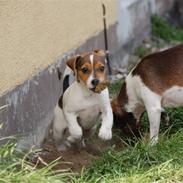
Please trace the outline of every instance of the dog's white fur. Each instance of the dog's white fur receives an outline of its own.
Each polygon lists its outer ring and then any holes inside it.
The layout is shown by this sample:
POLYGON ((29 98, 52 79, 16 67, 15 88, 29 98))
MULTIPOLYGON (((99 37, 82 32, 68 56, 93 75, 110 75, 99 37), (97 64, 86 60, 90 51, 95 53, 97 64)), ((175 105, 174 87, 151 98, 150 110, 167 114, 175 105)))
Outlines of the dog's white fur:
POLYGON ((134 76, 133 77, 131 73, 126 77, 126 83, 128 99, 128 103, 124 106, 127 112, 131 112, 135 115, 136 115, 136 111, 138 111, 137 114, 136 119, 139 119, 145 108, 147 112, 150 124, 150 139, 152 140, 152 144, 153 144, 157 143, 158 139, 159 127, 160 124, 161 112, 165 111, 163 107, 176 107, 183 106, 183 87, 174 86, 171 88, 165 91, 162 95, 158 95, 158 94, 152 91, 144 84, 139 76, 134 76))
MULTIPOLYGON (((95 129, 97 122, 101 119, 101 125, 98 136, 104 140, 108 140, 112 138, 113 113, 111 108, 108 89, 104 89, 100 94, 94 92, 88 89, 91 87, 91 82, 93 78, 92 73, 87 82, 87 85, 85 85, 81 82, 74 81, 67 89, 63 95, 63 105, 62 109, 57 105, 54 112, 53 131, 53 136, 56 141, 61 144, 59 147, 62 151, 66 148, 65 144, 70 145, 70 143, 74 143, 82 138, 83 130, 90 130, 91 132, 95 129), (69 135, 65 141, 63 137, 65 129, 68 128, 70 136, 69 135)), ((91 54, 90 59, 92 63, 93 57, 91 54)))

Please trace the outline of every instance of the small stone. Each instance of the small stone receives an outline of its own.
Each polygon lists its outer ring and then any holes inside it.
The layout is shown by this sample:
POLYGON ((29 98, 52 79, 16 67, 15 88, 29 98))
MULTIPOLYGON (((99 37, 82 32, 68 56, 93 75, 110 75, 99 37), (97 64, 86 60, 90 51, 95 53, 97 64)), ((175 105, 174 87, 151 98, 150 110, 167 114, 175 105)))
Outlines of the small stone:
POLYGON ((151 37, 145 37, 143 41, 143 43, 147 43, 151 44, 151 41, 152 43, 151 37))
POLYGON ((144 44, 147 49, 151 48, 151 44, 147 43, 145 44, 144 44))
POLYGON ((117 70, 119 75, 120 74, 122 73, 122 74, 127 72, 127 69, 125 68, 117 68, 116 70, 117 70))
POLYGON ((154 53, 158 51, 159 51, 159 49, 155 47, 152 47, 151 50, 152 53, 154 53))
POLYGON ((135 55, 131 55, 129 59, 129 63, 133 64, 137 64, 140 60, 140 58, 139 57, 135 55))
POLYGON ((125 76, 121 74, 117 74, 116 77, 117 79, 121 79, 125 76))

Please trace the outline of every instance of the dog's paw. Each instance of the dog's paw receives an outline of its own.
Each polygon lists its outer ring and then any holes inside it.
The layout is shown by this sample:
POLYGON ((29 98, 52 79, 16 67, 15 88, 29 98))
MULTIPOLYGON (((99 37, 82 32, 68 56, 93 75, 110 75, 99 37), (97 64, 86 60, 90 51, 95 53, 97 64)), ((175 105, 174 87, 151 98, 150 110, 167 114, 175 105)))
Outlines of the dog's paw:
POLYGON ((82 138, 82 130, 79 126, 78 128, 69 128, 70 137, 71 141, 75 141, 72 139, 79 140, 82 138))
POLYGON ((150 144, 149 142, 150 146, 154 147, 152 146, 155 146, 158 142, 158 136, 154 137, 153 136, 150 140, 150 144))
POLYGON ((56 147, 58 151, 67 151, 69 147, 67 144, 59 144, 61 145, 57 145, 56 147))
POLYGON ((104 140, 110 140, 112 137, 112 133, 111 129, 103 127, 101 129, 100 127, 99 136, 98 134, 99 138, 100 138, 104 140))

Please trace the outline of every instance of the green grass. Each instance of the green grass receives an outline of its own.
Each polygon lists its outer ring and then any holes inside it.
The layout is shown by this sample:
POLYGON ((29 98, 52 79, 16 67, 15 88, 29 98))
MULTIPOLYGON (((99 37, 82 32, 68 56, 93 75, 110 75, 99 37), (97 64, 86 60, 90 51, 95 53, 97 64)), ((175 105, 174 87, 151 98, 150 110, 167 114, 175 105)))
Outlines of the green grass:
POLYGON ((158 145, 154 147, 151 147, 146 143, 142 141, 135 144, 135 146, 127 146, 122 152, 109 151, 104 154, 102 160, 98 161, 79 178, 72 181, 75 182, 86 182, 90 183, 99 182, 125 182, 127 183, 132 182, 136 183, 149 182, 183 182, 183 131, 181 128, 177 133, 173 134, 170 138, 162 137, 158 145))
MULTIPOLYGON (((155 15, 151 17, 151 21, 152 35, 156 37, 161 39, 163 41, 156 43, 154 41, 153 46, 160 48, 164 46, 168 43, 179 43, 183 41, 183 29, 178 27, 175 27, 170 24, 164 19, 163 18, 156 15, 155 15)), ((150 53, 150 49, 146 48, 145 45, 141 44, 143 45, 138 46, 135 50, 134 54, 141 58, 142 58, 150 53)))
POLYGON ((174 120, 178 122, 179 129, 175 132, 172 127, 165 131, 160 136, 159 142, 156 146, 152 147, 143 138, 133 146, 126 145, 126 148, 119 152, 116 152, 112 150, 105 153, 101 161, 97 161, 94 165, 83 174, 82 178, 74 180, 74 182, 123 182, 132 182, 136 183, 147 182, 183 182, 183 129, 179 125, 183 126, 183 122, 182 118, 183 108, 174 109, 173 114, 174 120), (182 122, 180 125, 180 121, 182 122))
POLYGON ((53 162, 47 166, 44 166, 46 167, 40 169, 36 169, 35 165, 25 160, 29 157, 29 153, 27 154, 22 158, 21 158, 16 155, 15 156, 15 151, 16 143, 14 142, 8 142, 8 143, 0 147, 0 183, 51 183, 57 183, 64 182, 69 179, 72 174, 68 172, 64 171, 57 171, 57 172, 52 170, 55 165, 56 167, 57 161, 53 162))
POLYGON ((117 95, 119 92, 121 87, 124 80, 122 79, 119 80, 114 83, 110 84, 108 88, 109 88, 109 91, 110 95, 117 95))
MULTIPOLYGON (((95 161, 91 167, 82 171, 81 174, 78 174, 66 171, 56 172, 52 168, 58 163, 56 161, 45 167, 37 170, 32 163, 26 161, 26 157, 28 157, 29 153, 24 156, 24 158, 19 158, 13 154, 16 145, 14 142, 10 142, 0 148, 0 183, 38 183, 36 182, 53 183, 67 182, 78 183, 91 183, 100 182, 111 183, 109 182, 118 183, 122 182, 127 183, 134 183, 159 182, 163 183, 172 182, 183 182, 183 112, 183 108, 179 108, 175 109, 167 109, 172 125, 168 128, 161 124, 160 137, 159 143, 155 147, 150 147, 146 139, 144 137, 133 145, 128 145, 134 143, 128 143, 119 153, 112 148, 103 154, 101 160, 95 161)), ((142 132, 148 132, 149 128, 147 116, 145 113, 141 121, 142 125, 142 132)), ((110 92, 115 93, 119 90, 123 81, 121 80, 110 86, 110 92)))
MULTIPOLYGON (((95 162, 93 166, 89 169, 80 177, 74 180, 73 182, 92 182, 114 182, 125 182, 127 183, 132 182, 136 183, 157 182, 183 182, 183 117, 183 108, 178 108, 176 109, 167 109, 171 122, 171 126, 167 128, 165 125, 161 125, 160 133, 160 138, 159 142, 156 146, 152 147, 149 144, 146 139, 143 138, 132 146, 127 144, 124 150, 118 152, 111 150, 105 153, 104 154, 102 160, 95 162)), ((143 126, 143 131, 147 132, 149 128, 147 117, 145 113, 141 122, 143 126)))
POLYGON ((182 42, 183 40, 183 29, 179 28, 180 27, 175 27, 171 25, 165 20, 162 18, 158 16, 152 16, 151 23, 152 21, 152 34, 157 37, 162 39, 168 42, 182 42))

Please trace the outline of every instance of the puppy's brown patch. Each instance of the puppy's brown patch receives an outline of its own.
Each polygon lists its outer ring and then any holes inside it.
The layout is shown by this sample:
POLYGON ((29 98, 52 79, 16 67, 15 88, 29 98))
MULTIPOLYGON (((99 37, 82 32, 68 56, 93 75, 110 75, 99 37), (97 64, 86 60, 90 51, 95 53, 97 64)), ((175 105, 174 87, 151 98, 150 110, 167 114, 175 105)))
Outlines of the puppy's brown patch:
POLYGON ((82 80, 86 85, 87 83, 87 81, 92 72, 93 69, 91 64, 90 61, 85 61, 84 63, 77 68, 77 73, 78 71, 77 75, 80 80, 82 80))
POLYGON ((95 78, 103 80, 105 76, 105 69, 106 71, 105 66, 103 61, 97 61, 99 60, 95 61, 94 62, 94 67, 93 65, 94 69, 94 74, 95 78))
POLYGON ((173 86, 177 85, 178 86, 183 86, 183 45, 179 45, 179 46, 174 47, 167 50, 149 55, 144 58, 136 67, 131 74, 135 75, 139 75, 142 80, 146 86, 147 86, 153 91, 159 94, 161 94, 165 91, 173 86))

